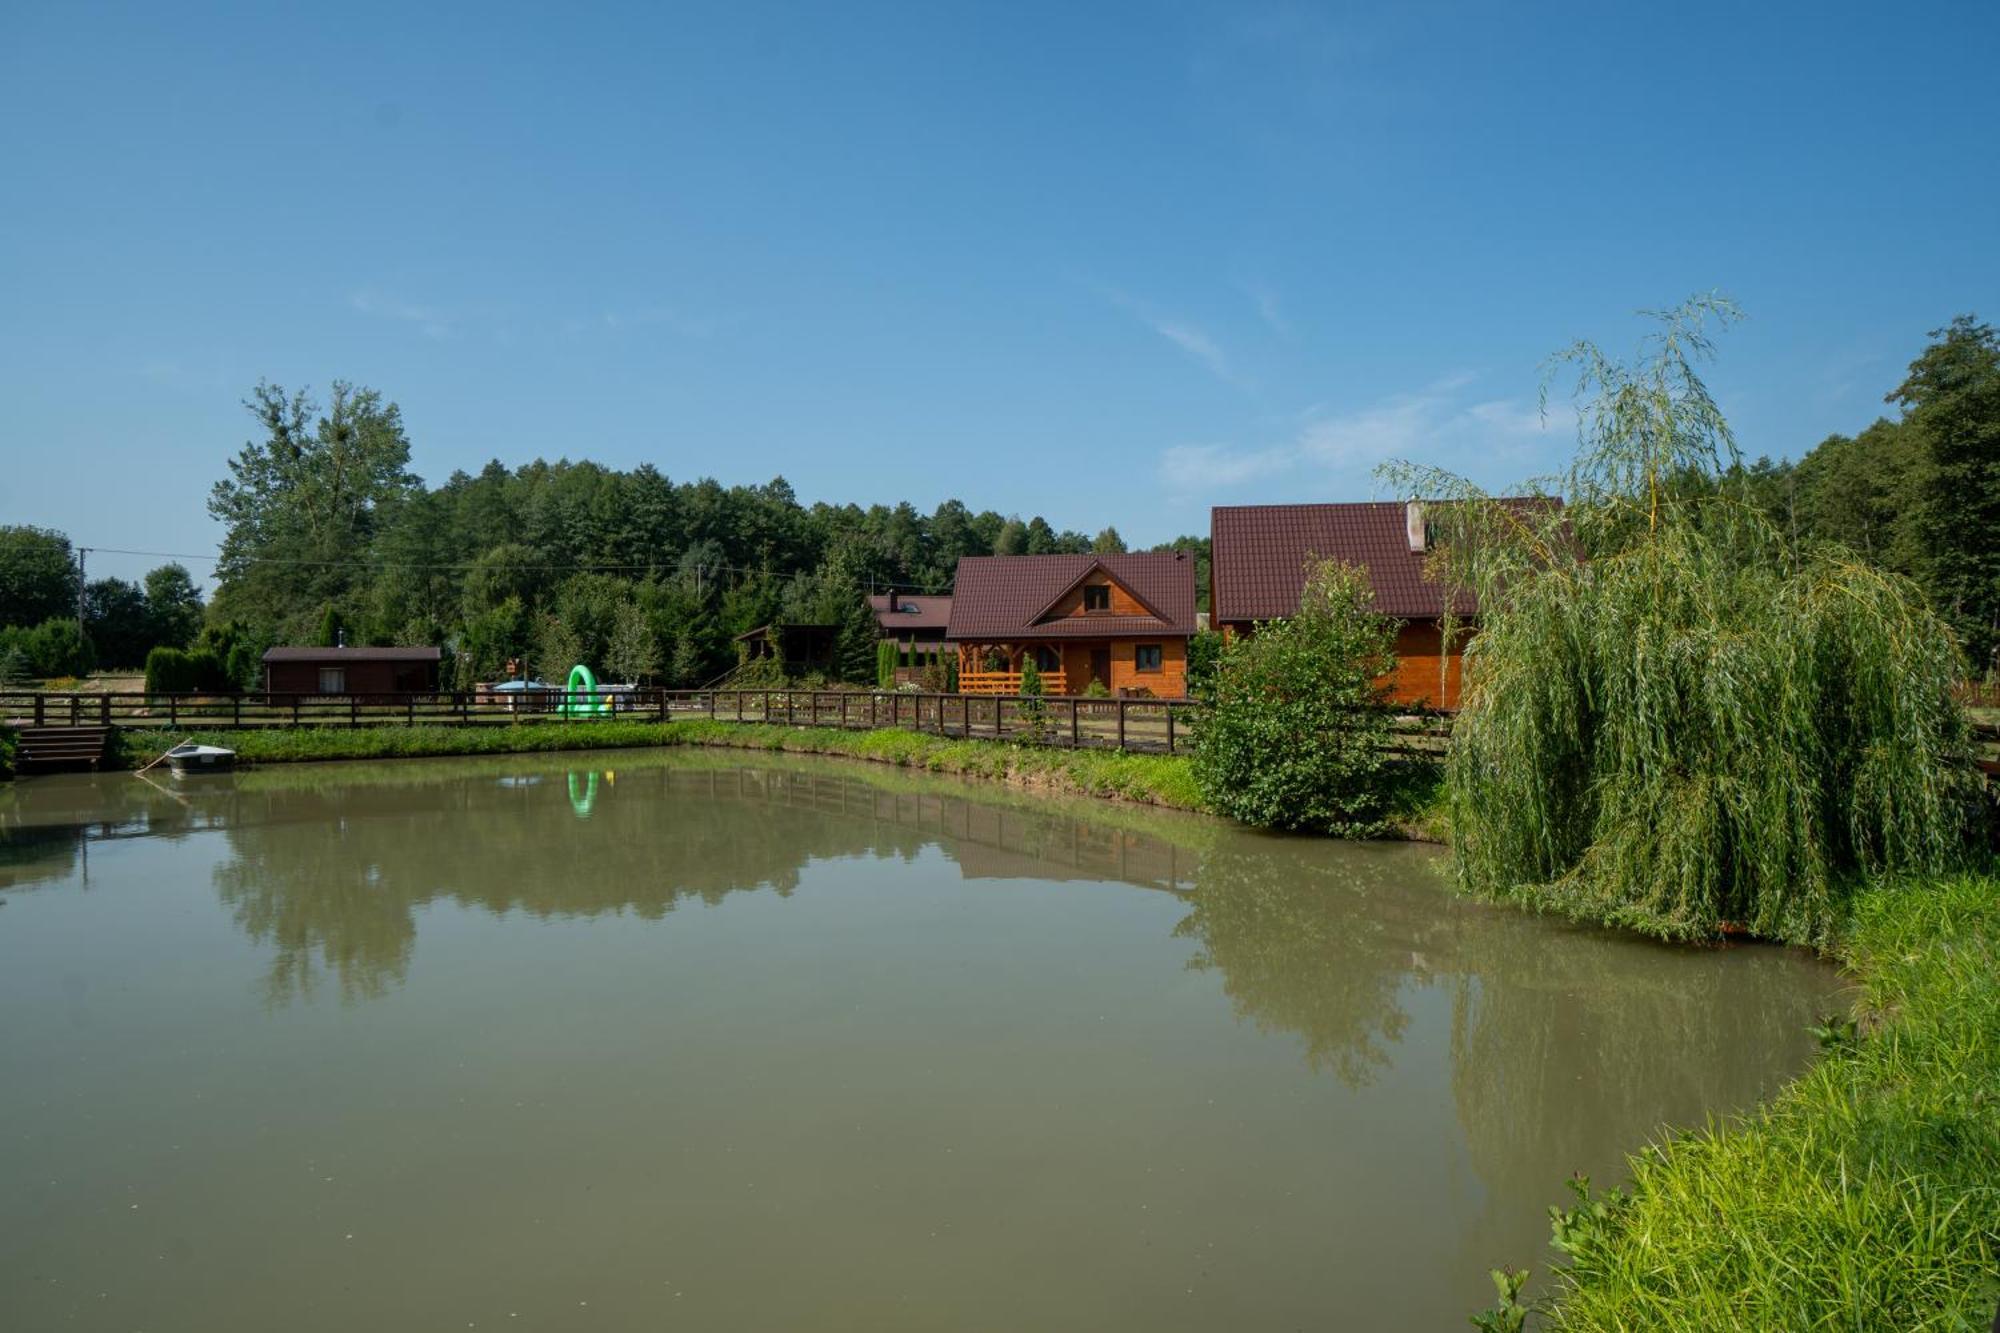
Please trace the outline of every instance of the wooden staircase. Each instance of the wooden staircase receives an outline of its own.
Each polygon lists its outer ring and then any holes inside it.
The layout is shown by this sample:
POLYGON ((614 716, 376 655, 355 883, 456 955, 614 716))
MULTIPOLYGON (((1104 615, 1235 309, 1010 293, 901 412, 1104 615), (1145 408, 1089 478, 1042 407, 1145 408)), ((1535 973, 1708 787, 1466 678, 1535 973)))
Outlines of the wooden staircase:
POLYGON ((25 726, 18 729, 17 769, 23 774, 61 769, 96 768, 102 763, 111 728, 103 726, 25 726))

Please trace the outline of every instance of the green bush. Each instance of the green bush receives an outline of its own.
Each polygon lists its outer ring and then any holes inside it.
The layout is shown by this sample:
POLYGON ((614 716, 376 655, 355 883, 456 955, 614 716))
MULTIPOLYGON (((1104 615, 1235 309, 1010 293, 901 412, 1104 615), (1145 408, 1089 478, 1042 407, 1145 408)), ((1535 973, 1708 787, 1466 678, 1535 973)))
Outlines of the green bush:
POLYGON ((0 779, 11 778, 13 774, 14 759, 18 743, 17 733, 12 727, 0 727, 0 779))
POLYGON ((153 648, 145 659, 145 689, 148 694, 169 694, 192 693, 195 688, 195 675, 190 653, 182 649, 162 646, 153 648))
POLYGON ((1394 621, 1375 613, 1367 571, 1330 561, 1309 566, 1297 616, 1261 625, 1256 633, 1227 646, 1214 676, 1212 709, 1196 723, 1192 773, 1205 801, 1217 811, 1252 825, 1366 837, 1384 832, 1393 798, 1384 749, 1390 720, 1377 680, 1393 668, 1394 621))
POLYGON ((0 629, 0 658, 17 652, 25 668, 24 675, 38 678, 87 676, 96 664, 91 642, 74 619, 52 618, 34 627, 17 626, 0 629))
POLYGON ((1208 699, 1225 645, 1224 635, 1216 631, 1206 630, 1192 635, 1187 648, 1187 691, 1189 696, 1196 699, 1208 699))
POLYGON ((899 653, 896 641, 884 639, 877 642, 876 681, 878 688, 886 689, 894 687, 899 653))

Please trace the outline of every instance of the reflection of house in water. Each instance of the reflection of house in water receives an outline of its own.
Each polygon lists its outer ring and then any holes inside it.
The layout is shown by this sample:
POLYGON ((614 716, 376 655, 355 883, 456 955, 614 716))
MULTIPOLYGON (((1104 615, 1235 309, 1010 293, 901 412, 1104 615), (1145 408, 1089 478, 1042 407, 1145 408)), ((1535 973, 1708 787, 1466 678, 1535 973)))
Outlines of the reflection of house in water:
POLYGON ((858 817, 951 841, 948 851, 966 879, 1033 878, 1059 881, 1114 880, 1145 887, 1184 891, 1192 887, 1200 864, 1200 855, 1165 839, 1080 818, 977 800, 964 795, 888 791, 853 775, 787 771, 761 772, 746 770, 710 776, 735 780, 738 795, 827 814, 858 817))

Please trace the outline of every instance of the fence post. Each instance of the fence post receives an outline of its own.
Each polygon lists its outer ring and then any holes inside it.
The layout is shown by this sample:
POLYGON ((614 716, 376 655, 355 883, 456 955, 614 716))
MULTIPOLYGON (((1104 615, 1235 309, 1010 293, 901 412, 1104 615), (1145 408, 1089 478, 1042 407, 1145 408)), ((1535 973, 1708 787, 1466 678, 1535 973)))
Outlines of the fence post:
POLYGON ((415 726, 415 694, 408 694, 406 698, 406 726, 415 726))
POLYGON ((1121 697, 1117 702, 1117 741, 1118 747, 1121 751, 1126 748, 1127 736, 1127 708, 1129 700, 1121 697))
POLYGON ((291 698, 291 727, 297 729, 300 725, 300 710, 301 696, 294 694, 291 698))
MULTIPOLYGON (((168 697, 169 707, 169 719, 170 727, 177 726, 177 696, 169 693, 168 697)), ((38 726, 42 721, 39 695, 37 700, 36 721, 38 726)))
POLYGON ((1070 748, 1075 749, 1080 747, 1080 730, 1079 721, 1080 701, 1073 697, 1070 700, 1070 748))
POLYGON ((102 725, 109 726, 111 721, 111 703, 109 693, 100 694, 100 721, 102 725))
POLYGON ((241 709, 242 697, 240 693, 232 696, 232 729, 240 729, 242 724, 241 709))
POLYGON ((840 711, 841 715, 840 720, 841 729, 846 730, 849 726, 849 694, 843 691, 840 696, 841 702, 840 711))
POLYGON ((1173 703, 1165 704, 1166 720, 1167 752, 1171 755, 1175 750, 1175 716, 1173 703))

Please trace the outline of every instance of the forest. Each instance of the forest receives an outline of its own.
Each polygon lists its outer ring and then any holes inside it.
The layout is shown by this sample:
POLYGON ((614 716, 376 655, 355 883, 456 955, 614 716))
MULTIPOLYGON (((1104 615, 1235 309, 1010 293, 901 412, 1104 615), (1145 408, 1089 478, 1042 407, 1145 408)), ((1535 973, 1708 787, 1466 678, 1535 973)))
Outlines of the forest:
MULTIPOLYGON (((433 487, 411 471, 412 446, 397 406, 377 390, 335 382, 322 403, 311 392, 260 383, 245 402, 256 428, 215 484, 208 507, 225 532, 207 598, 180 563, 165 564, 138 582, 97 578, 84 587, 84 633, 77 633, 77 558, 67 535, 33 527, 0 527, 0 680, 84 675, 92 666, 137 667, 155 645, 199 650, 218 684, 254 685, 261 651, 273 643, 441 644, 450 684, 500 678, 511 660, 545 676, 587 660, 612 679, 698 687, 733 668, 735 634, 768 622, 840 625, 842 675, 873 680, 875 630, 863 598, 876 590, 948 592, 960 555, 1126 550, 1114 525, 1089 535, 948 500, 926 515, 910 504, 802 504, 782 477, 757 486, 673 480, 648 463, 626 471, 568 458, 454 473, 433 487)), ((1862 560, 1911 578, 1960 637, 1971 677, 1991 678, 2000 634, 2000 337, 1969 314, 1934 332, 1898 384, 1882 386, 1891 414, 1821 442, 1795 461, 1762 458, 1742 471, 1747 490, 1797 544, 1840 543, 1862 560)), ((1208 537, 1187 535, 1159 548, 1192 551, 1205 598, 1208 537)))

